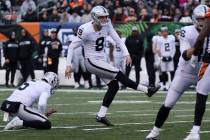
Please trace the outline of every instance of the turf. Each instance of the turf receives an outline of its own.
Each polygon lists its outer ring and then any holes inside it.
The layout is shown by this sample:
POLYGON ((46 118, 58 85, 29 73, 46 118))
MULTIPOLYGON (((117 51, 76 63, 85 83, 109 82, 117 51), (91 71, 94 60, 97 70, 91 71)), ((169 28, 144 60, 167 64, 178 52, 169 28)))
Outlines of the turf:
MULTIPOLYGON (((58 113, 53 115, 50 119, 53 125, 53 129, 44 131, 31 129, 16 131, 4 131, 0 130, 0 140, 143 140, 148 133, 148 130, 151 129, 158 110, 162 103, 166 94, 160 92, 150 99, 143 94, 134 92, 133 93, 125 91, 117 94, 115 101, 111 106, 107 117, 116 125, 114 127, 108 128, 96 122, 95 121, 95 114, 99 109, 104 93, 96 91, 88 91, 74 92, 69 90, 66 92, 59 91, 51 98, 50 98, 48 107, 57 109, 58 113)), ((186 136, 192 125, 194 108, 195 94, 184 94, 171 113, 166 123, 163 127, 159 140, 182 140, 186 136)), ((202 127, 202 131, 204 131, 201 135, 201 140, 209 140, 210 138, 209 134, 210 126, 210 106, 208 101, 207 110, 204 117, 204 121, 202 127)), ((0 91, 0 102, 8 96, 10 92, 8 91, 0 91)), ((4 125, 2 121, 0 125, 4 125)), ((2 116, 2 111, 0 115, 2 116)))

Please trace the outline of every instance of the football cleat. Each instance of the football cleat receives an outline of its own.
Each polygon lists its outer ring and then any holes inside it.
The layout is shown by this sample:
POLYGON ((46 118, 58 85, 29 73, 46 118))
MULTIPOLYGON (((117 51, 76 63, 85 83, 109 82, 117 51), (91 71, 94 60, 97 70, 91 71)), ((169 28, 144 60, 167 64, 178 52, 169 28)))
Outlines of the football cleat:
POLYGON ((80 86, 78 82, 76 82, 74 86, 74 89, 78 89, 80 86))
POLYGON ((84 87, 85 89, 89 89, 90 88, 89 83, 90 82, 86 81, 84 83, 84 87))
POLYGON ((152 131, 146 136, 145 140, 157 140, 157 138, 159 135, 159 131, 150 130, 152 131))
POLYGON ((107 126, 115 126, 105 117, 99 117, 97 114, 96 119, 96 121, 106 125, 107 126))
POLYGON ((183 140, 200 140, 200 136, 199 133, 191 133, 183 140))
POLYGON ((17 117, 13 118, 5 127, 4 130, 6 130, 17 129, 22 128, 23 124, 23 121, 21 120, 17 117))
POLYGON ((146 95, 149 97, 153 96, 160 88, 162 86, 158 85, 157 87, 148 87, 148 93, 146 95))

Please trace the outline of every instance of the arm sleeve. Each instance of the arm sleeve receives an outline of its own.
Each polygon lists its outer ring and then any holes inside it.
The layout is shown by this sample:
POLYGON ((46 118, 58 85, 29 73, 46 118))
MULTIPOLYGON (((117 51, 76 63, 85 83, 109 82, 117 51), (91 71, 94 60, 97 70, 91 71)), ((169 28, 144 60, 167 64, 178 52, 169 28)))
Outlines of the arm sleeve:
POLYGON ((7 43, 3 43, 3 53, 6 60, 8 58, 7 51, 7 43))
POLYGON ((75 40, 72 40, 71 44, 69 46, 67 56, 67 61, 66 66, 72 66, 71 61, 72 63, 73 52, 75 47, 76 48, 82 46, 83 39, 84 41, 86 37, 85 31, 84 33, 84 28, 85 27, 81 26, 78 28, 77 35, 77 36, 75 40))
POLYGON ((129 55, 129 53, 124 43, 123 43, 118 35, 114 29, 111 23, 111 21, 108 22, 110 22, 109 25, 109 33, 111 37, 112 37, 116 44, 119 44, 120 48, 121 47, 123 54, 123 56, 125 56, 129 55))
POLYGON ((172 49, 172 56, 173 58, 176 52, 175 39, 174 35, 173 37, 173 41, 172 46, 173 51, 172 49))
MULTIPOLYGON (((191 48, 189 41, 188 37, 187 39, 187 34, 183 35, 185 36, 180 36, 180 50, 181 54, 186 50, 190 48, 191 48)), ((183 27, 182 30, 184 30, 183 27)))
POLYGON ((67 61, 66 66, 72 66, 71 61, 72 63, 73 52, 75 48, 82 46, 82 38, 81 40, 78 36, 75 40, 73 40, 69 46, 67 56, 67 61))
POLYGON ((38 111, 42 114, 44 114, 46 110, 47 105, 47 101, 50 96, 50 93, 44 92, 43 92, 39 98, 38 105, 38 111))

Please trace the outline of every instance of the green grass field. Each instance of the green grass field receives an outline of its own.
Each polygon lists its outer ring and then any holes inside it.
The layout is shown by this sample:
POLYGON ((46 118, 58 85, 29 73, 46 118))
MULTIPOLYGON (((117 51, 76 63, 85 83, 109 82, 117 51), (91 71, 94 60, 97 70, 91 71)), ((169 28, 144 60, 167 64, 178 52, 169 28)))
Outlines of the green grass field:
MULTIPOLYGON (((116 126, 108 128, 94 121, 97 110, 98 111, 105 91, 96 91, 92 90, 84 91, 62 91, 60 90, 50 99, 48 107, 57 109, 59 111, 50 118, 53 126, 52 130, 40 131, 42 130, 27 129, 12 131, 6 131, 0 130, 0 140, 143 140, 148 133, 148 130, 151 129, 158 110, 164 100, 165 94, 159 93, 151 98, 149 98, 143 94, 131 91, 127 91, 119 92, 110 108, 108 117, 116 126)), ((191 94, 188 93, 183 96, 171 113, 160 135, 159 140, 182 140, 186 136, 192 125, 195 100, 195 94, 191 93, 191 94)), ((201 140, 210 140, 210 102, 208 102, 201 133, 201 140)), ((0 91, 0 102, 8 96, 9 96, 10 91, 0 91)), ((4 124, 1 121, 1 130, 4 124)), ((0 115, 2 116, 2 111, 0 115)))

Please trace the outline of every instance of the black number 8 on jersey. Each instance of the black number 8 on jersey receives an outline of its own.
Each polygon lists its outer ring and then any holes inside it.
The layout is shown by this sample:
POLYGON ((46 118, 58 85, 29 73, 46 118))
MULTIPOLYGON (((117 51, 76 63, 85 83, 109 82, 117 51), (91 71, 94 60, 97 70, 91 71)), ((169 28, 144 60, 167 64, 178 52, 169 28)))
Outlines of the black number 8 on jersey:
POLYGON ((96 51, 100 51, 103 50, 104 46, 104 37, 101 37, 97 39, 96 42, 96 51))

